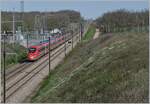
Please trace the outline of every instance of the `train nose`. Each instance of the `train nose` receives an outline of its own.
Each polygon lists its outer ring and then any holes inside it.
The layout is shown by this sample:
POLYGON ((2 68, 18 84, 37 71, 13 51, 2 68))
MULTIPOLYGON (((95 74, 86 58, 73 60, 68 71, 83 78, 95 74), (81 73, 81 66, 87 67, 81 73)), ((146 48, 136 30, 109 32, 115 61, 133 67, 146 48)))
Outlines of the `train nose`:
POLYGON ((30 55, 30 59, 33 59, 35 57, 31 56, 30 55))
POLYGON ((28 58, 30 60, 34 60, 35 56, 36 55, 30 55, 29 53, 28 58))

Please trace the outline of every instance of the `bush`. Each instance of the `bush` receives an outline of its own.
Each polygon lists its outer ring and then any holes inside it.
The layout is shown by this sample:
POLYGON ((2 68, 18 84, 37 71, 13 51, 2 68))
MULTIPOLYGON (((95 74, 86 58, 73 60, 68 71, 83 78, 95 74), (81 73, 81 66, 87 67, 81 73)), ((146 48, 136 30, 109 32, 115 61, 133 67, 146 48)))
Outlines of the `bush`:
MULTIPOLYGON (((25 47, 21 46, 18 44, 10 44, 6 43, 5 45, 6 49, 5 47, 6 51, 6 58, 5 56, 6 59, 5 60, 6 64, 5 62, 6 66, 7 67, 11 66, 10 65, 18 63, 23 60, 27 57, 27 51, 25 47)), ((2 42, 2 46, 1 53, 2 51, 1 58, 1 62, 2 68, 4 63, 3 50, 4 49, 3 46, 4 44, 2 42)))
POLYGON ((95 34, 96 30, 94 26, 90 26, 87 32, 86 31, 84 38, 83 36, 83 41, 88 41, 93 38, 94 34, 95 34))

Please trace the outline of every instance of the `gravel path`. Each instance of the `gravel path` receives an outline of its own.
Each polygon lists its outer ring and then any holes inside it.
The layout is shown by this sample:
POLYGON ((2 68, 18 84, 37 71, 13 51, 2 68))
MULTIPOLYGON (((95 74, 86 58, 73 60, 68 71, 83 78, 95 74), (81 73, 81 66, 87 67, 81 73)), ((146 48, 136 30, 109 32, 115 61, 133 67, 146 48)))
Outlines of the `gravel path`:
POLYGON ((96 32, 94 36, 93 35, 93 39, 94 39, 98 38, 100 33, 98 28, 97 30, 96 28, 96 32))

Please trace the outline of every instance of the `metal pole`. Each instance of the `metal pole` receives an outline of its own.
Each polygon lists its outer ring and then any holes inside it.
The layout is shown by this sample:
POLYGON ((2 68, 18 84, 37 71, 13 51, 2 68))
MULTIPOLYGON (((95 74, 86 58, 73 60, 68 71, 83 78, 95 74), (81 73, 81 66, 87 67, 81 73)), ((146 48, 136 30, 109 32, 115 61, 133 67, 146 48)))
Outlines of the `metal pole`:
POLYGON ((72 51, 73 49, 73 31, 71 32, 72 36, 72 51))
MULTIPOLYGON (((13 41, 15 44, 15 34, 14 36, 15 32, 15 12, 14 14, 15 11, 13 7, 13 41)), ((14 43, 13 46, 14 48, 14 43)))
POLYGON ((13 37, 15 33, 15 19, 14 8, 13 10, 13 37))
POLYGON ((22 34, 25 34, 23 33, 24 31, 24 2, 25 1, 21 0, 20 4, 21 8, 20 6, 21 14, 22 26, 22 34))
POLYGON ((82 41, 82 33, 83 31, 82 24, 81 22, 80 26, 81 38, 82 41))
POLYGON ((51 53, 50 44, 51 38, 49 36, 49 74, 50 76, 51 64, 51 53))
POLYGON ((80 41, 80 24, 78 24, 79 28, 78 27, 79 37, 79 43, 80 41))
MULTIPOLYGON (((45 45, 45 53, 47 53, 47 47, 45 45)), ((44 35, 44 39, 45 41, 45 37, 44 35)))
POLYGON ((80 42, 81 40, 81 35, 82 31, 81 30, 81 22, 80 25, 80 42))
POLYGON ((66 56, 66 32, 65 34, 65 58, 66 56))
POLYGON ((29 45, 29 34, 27 32, 27 49, 29 45))
POLYGON ((5 58, 6 54, 5 47, 5 38, 6 38, 4 34, 4 51, 3 49, 4 53, 3 51, 4 64, 4 68, 3 72, 4 70, 3 75, 4 80, 3 83, 3 94, 4 92, 3 99, 4 104, 6 101, 6 93, 5 95, 6 89, 5 76, 5 68, 6 70, 5 65, 5 58))

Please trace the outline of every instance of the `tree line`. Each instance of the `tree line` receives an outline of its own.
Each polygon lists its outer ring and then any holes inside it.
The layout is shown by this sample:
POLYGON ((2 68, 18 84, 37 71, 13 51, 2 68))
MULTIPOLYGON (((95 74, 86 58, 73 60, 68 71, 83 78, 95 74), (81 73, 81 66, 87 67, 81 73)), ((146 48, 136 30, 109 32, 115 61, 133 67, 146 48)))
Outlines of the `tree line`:
POLYGON ((64 27, 64 28, 68 26, 69 23, 76 23, 80 22, 81 18, 80 12, 75 11, 71 10, 62 10, 64 11, 52 12, 36 12, 36 11, 20 13, 22 12, 10 12, 2 11, 1 14, 2 27, 2 31, 6 30, 7 31, 12 31, 13 26, 13 22, 9 22, 6 21, 11 21, 13 20, 13 14, 15 17, 15 28, 16 30, 18 26, 23 26, 25 32, 26 31, 34 31, 35 29, 39 29, 44 28, 46 30, 50 30, 54 28, 59 28, 64 27), (8 22, 3 24, 3 21, 6 22, 8 22), (17 21, 21 21, 22 22, 17 22, 17 21), (22 21, 23 19, 23 23, 22 21))
POLYGON ((105 13, 100 17, 95 20, 95 22, 97 27, 100 28, 101 31, 106 32, 116 32, 129 31, 134 29, 138 31, 147 30, 148 32, 149 20, 149 10, 146 9, 141 11, 129 11, 124 9, 120 9, 120 10, 105 13))

